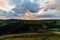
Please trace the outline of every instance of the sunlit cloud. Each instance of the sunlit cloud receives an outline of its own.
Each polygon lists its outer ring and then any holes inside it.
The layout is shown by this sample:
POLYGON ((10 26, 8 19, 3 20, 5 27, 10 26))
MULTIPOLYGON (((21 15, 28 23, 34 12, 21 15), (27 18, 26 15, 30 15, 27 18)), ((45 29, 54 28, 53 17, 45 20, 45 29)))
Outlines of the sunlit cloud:
POLYGON ((9 18, 9 19, 14 19, 15 18, 17 19, 17 18, 21 18, 21 17, 37 17, 38 19, 39 17, 43 18, 44 16, 45 18, 60 18, 60 15, 59 14, 60 14, 60 0, 2 0, 0 1, 0 16, 3 16, 6 17, 7 20, 9 18), (24 11, 28 10, 30 14, 28 14, 27 12, 24 11), (4 11, 4 12, 1 12, 4 11), (18 17, 16 18, 16 17, 18 17))
POLYGON ((11 1, 7 0, 0 0, 0 10, 5 11, 9 11, 13 12, 14 11, 10 9, 12 9, 16 6, 9 3, 11 1))

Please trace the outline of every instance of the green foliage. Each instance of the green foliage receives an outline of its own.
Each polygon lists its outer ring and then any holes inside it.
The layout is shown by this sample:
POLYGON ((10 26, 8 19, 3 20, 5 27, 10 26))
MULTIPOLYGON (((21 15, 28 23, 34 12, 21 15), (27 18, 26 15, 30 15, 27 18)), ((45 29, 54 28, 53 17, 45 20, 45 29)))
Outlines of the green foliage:
POLYGON ((1 32, 0 30, 0 35, 3 34, 8 33, 8 34, 11 33, 18 33, 31 32, 42 32, 43 29, 43 31, 46 30, 50 30, 52 28, 60 28, 60 20, 16 20, 12 19, 10 20, 0 20, 0 28, 1 32), (11 29, 12 29, 12 30, 11 31, 11 29), (3 31, 3 32, 2 33, 2 31, 3 31), (11 32, 9 32, 9 31, 10 31, 11 32))

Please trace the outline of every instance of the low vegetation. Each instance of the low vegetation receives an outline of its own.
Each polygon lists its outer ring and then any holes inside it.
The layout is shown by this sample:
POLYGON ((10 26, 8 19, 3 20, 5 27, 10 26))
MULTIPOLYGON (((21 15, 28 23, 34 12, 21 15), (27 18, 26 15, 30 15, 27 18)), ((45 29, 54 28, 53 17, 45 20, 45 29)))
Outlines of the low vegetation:
POLYGON ((60 33, 60 21, 58 20, 42 20, 36 21, 38 20, 33 21, 29 21, 21 20, 14 20, 10 19, 12 20, 0 20, 0 40, 60 40, 60 34, 57 33, 60 33))

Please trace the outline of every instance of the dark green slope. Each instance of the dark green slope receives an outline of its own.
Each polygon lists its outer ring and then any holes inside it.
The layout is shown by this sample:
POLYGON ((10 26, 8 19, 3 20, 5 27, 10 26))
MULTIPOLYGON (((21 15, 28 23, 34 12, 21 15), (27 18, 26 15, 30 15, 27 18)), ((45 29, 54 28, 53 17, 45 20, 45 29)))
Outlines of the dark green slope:
POLYGON ((3 23, 15 23, 20 22, 26 24, 37 24, 46 23, 50 23, 54 22, 58 25, 60 25, 60 20, 21 20, 11 19, 9 20, 0 20, 0 24, 3 23))
POLYGON ((31 21, 27 20, 29 21, 23 20, 19 20, 12 19, 8 20, 0 20, 0 35, 11 34, 21 33, 30 32, 39 32, 43 30, 41 29, 47 30, 53 28, 59 28, 60 30, 60 20, 29 20, 31 21))

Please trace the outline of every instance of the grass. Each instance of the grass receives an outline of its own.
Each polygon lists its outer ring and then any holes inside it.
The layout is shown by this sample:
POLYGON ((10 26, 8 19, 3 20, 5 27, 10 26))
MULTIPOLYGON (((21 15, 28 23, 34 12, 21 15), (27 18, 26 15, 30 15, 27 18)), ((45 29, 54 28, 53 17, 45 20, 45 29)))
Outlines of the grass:
POLYGON ((8 38, 10 39, 5 39, 8 40, 42 40, 39 38, 8 38))
POLYGON ((40 33, 27 33, 23 34, 14 34, 10 35, 0 36, 0 39, 4 40, 2 39, 7 40, 42 40, 43 36, 39 36, 38 34, 40 33))
POLYGON ((23 34, 14 34, 8 35, 0 36, 0 40, 60 40, 60 35, 58 34, 45 35, 44 37, 44 35, 40 35, 40 33, 25 33, 23 34))

